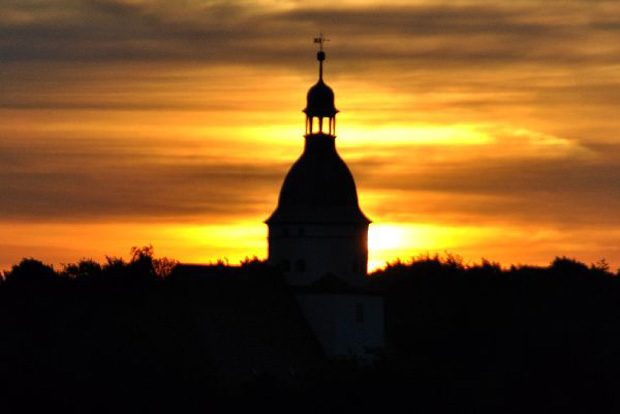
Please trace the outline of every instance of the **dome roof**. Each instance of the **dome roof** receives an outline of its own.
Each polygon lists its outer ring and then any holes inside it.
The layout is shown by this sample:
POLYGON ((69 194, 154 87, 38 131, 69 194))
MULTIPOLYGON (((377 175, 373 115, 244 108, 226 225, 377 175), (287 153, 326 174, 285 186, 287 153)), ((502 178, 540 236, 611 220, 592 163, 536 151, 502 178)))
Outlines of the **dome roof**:
POLYGON ((335 103, 334 92, 329 86, 324 83, 322 77, 317 83, 310 88, 307 94, 307 105, 304 111, 309 117, 333 117, 338 111, 335 107, 335 103))
POLYGON ((304 152, 288 172, 281 189, 278 206, 267 222, 268 224, 277 223, 352 223, 367 224, 371 221, 362 213, 359 207, 355 182, 349 169, 336 152, 333 136, 321 134, 306 136, 306 144, 304 152))

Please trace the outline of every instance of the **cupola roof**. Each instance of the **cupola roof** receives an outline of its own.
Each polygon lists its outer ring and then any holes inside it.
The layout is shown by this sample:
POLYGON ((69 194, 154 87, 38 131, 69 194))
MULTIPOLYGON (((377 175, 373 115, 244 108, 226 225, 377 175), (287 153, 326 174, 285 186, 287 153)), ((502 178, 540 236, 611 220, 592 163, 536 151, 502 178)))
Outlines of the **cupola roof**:
POLYGON ((318 134, 311 136, 307 136, 304 152, 288 172, 281 189, 277 208, 267 221, 268 224, 275 223, 332 223, 367 224, 371 221, 363 214, 359 207, 355 182, 349 169, 336 151, 334 137, 326 134, 318 134))
POLYGON ((326 56, 324 51, 320 50, 317 54, 317 59, 319 62, 319 78, 316 84, 310 88, 307 94, 307 104, 304 111, 308 117, 334 117, 338 111, 335 106, 335 96, 333 90, 323 81, 323 62, 326 56))

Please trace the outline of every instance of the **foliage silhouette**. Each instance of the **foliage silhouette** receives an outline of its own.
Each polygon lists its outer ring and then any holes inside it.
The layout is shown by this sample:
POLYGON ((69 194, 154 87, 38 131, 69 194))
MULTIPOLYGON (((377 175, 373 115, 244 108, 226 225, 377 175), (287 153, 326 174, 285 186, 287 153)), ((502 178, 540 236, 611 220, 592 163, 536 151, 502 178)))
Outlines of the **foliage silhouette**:
POLYGON ((255 409, 262 405, 273 411, 376 411, 398 406, 420 411, 530 412, 543 411, 609 411, 620 407, 616 391, 620 382, 620 281, 604 261, 589 266, 567 257, 557 257, 548 267, 514 266, 507 268, 483 259, 480 264, 467 265, 458 256, 423 256, 407 262, 397 261, 370 275, 370 289, 385 296, 388 345, 383 357, 372 366, 361 366, 352 361, 325 361, 297 309, 292 294, 278 270, 253 257, 236 266, 220 263, 205 267, 177 266, 175 260, 154 258, 152 246, 132 249, 130 261, 109 257, 102 265, 88 258, 57 271, 35 259, 24 259, 5 274, 5 282, 0 287, 0 392, 4 406, 19 404, 22 412, 41 408, 80 412, 141 411, 199 411, 255 409))
POLYGON ((12 269, 4 274, 4 280, 10 284, 27 284, 48 283, 53 281, 57 276, 52 266, 44 264, 42 262, 32 258, 23 258, 19 264, 12 266, 12 269))

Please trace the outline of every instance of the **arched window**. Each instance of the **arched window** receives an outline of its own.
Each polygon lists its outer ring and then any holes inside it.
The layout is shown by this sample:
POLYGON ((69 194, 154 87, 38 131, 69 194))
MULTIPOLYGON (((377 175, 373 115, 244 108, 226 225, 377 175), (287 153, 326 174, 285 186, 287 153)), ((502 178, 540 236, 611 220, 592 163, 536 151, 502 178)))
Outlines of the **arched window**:
POLYGON ((295 264, 296 271, 301 273, 305 272, 306 268, 306 264, 304 260, 302 259, 298 259, 295 264))

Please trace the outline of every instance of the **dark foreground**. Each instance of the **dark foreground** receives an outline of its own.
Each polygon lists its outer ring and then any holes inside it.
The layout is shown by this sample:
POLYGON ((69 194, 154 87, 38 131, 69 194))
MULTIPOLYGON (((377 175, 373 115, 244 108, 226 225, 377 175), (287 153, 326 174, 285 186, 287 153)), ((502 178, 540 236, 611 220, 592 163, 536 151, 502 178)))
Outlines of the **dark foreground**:
POLYGON ((612 412, 620 407, 620 279, 601 264, 590 267, 569 259, 556 259, 548 268, 521 267, 504 270, 491 263, 465 267, 456 259, 423 258, 408 264, 394 264, 372 276, 371 289, 385 296, 388 347, 373 365, 359 366, 351 361, 326 361, 278 272, 255 260, 238 267, 211 266, 211 277, 194 277, 169 270, 169 263, 154 260, 149 250, 141 250, 127 263, 113 258, 103 265, 86 261, 57 272, 33 260, 26 260, 9 272, 0 287, 0 395, 3 412, 45 410, 53 412, 224 412, 245 410, 307 412, 612 412))

